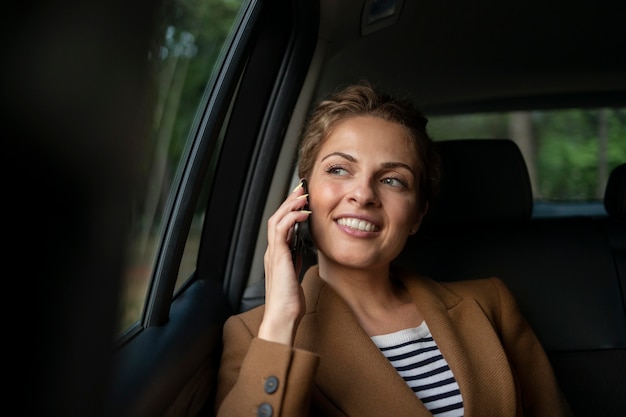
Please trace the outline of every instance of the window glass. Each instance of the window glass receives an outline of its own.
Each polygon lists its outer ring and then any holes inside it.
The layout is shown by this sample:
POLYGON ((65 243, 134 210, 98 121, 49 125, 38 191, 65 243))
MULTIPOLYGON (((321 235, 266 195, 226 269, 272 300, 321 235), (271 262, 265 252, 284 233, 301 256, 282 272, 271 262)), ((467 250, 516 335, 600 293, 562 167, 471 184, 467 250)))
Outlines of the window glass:
POLYGON ((541 203, 570 203, 584 210, 584 204, 591 202, 600 208, 608 175, 615 166, 626 161, 626 108, 601 108, 597 109, 572 109, 532 111, 501 113, 487 113, 429 117, 429 131, 435 140, 470 138, 510 138, 518 144, 524 156, 530 175, 536 207, 541 207, 541 203))
MULTIPOLYGON (((193 139, 191 130, 198 111, 202 106, 205 90, 214 70, 220 63, 218 59, 244 0, 166 0, 160 18, 160 29, 149 56, 153 77, 153 107, 154 111, 152 134, 143 145, 144 150, 140 168, 141 176, 134 188, 132 214, 132 222, 120 309, 120 330, 125 330, 141 318, 160 237, 165 205, 176 186, 174 182, 189 140, 193 139)), ((200 234, 201 220, 199 215, 194 218, 181 265, 177 287, 195 270, 195 257, 200 234)))

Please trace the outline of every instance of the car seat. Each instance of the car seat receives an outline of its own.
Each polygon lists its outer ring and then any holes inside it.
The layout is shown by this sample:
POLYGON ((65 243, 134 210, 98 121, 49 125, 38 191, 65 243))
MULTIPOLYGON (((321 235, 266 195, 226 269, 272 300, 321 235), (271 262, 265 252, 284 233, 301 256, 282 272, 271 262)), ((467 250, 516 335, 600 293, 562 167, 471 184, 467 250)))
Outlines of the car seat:
MULTIPOLYGON (((443 168, 440 197, 431 206, 418 233, 410 238, 395 264, 441 281, 460 280, 494 276, 501 278, 515 295, 521 310, 528 320, 548 353, 560 383, 576 415, 618 416, 626 410, 626 397, 622 394, 626 384, 626 318, 619 279, 613 254, 607 235, 592 216, 536 219, 531 218, 533 201, 527 168, 516 143, 508 139, 461 139, 437 142, 443 168)), ((610 192, 609 205, 614 200, 610 192)))

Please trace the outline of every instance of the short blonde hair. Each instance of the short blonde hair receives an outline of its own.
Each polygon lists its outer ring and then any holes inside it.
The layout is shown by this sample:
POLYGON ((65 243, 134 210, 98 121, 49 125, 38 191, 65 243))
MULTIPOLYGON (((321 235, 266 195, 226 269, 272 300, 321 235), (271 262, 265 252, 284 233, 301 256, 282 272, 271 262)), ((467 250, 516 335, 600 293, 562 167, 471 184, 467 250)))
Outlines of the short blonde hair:
POLYGON ((438 195, 441 172, 441 162, 432 140, 426 131, 427 119, 420 111, 416 109, 410 100, 403 98, 394 98, 388 94, 379 92, 367 81, 362 81, 357 84, 351 85, 323 100, 313 110, 303 128, 300 143, 298 159, 298 175, 302 178, 309 178, 323 141, 330 135, 334 127, 340 122, 352 117, 365 116, 378 117, 387 121, 399 124, 404 127, 413 145, 419 165, 419 191, 422 197, 421 201, 422 209, 425 202, 431 203, 438 195))

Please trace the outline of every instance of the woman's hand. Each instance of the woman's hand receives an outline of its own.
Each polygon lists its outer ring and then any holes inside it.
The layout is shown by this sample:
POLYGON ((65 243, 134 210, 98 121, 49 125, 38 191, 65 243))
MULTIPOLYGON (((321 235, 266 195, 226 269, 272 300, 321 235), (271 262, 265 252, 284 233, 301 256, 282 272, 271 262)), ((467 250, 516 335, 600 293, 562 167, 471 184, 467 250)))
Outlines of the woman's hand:
POLYGON ((268 245, 264 257, 265 279, 265 310, 258 337, 270 341, 292 345, 297 327, 305 311, 305 301, 303 291, 298 279, 298 272, 293 263, 289 242, 293 237, 293 228, 296 223, 306 221, 311 211, 301 210, 307 204, 307 198, 301 182, 268 220, 268 245))

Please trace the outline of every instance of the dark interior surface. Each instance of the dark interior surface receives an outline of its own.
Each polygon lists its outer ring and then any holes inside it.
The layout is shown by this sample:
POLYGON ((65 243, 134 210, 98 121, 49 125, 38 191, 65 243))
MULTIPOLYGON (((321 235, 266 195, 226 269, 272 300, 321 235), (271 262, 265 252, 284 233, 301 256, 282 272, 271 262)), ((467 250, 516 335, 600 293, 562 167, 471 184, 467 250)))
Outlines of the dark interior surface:
MULTIPOLYGON (((562 388, 577 415, 617 415, 626 409, 626 400, 614 387, 626 387, 626 374, 622 371, 626 363, 626 312, 622 285, 625 277, 619 266, 623 259, 623 248, 619 249, 607 231, 625 236, 625 220, 616 216, 610 219, 585 216, 549 219, 531 219, 532 198, 526 168, 514 142, 507 140, 453 140, 438 143, 443 165, 441 197, 426 216, 420 231, 410 239, 396 264, 442 281, 459 280, 497 276, 504 280, 515 295, 521 310, 533 328, 549 355, 562 388), (603 222, 614 222, 610 228, 603 227, 603 222)), ((617 177, 620 173, 616 170, 607 190, 607 201, 620 201, 620 211, 626 204, 622 196, 626 189, 617 177)))
MULTIPOLYGON (((5 239, 6 310, 10 389, 8 405, 18 405, 18 415, 55 416, 210 416, 223 319, 233 312, 263 303, 264 283, 249 280, 263 270, 251 271, 266 206, 276 188, 286 188, 293 167, 280 163, 292 122, 299 125, 306 106, 335 88, 366 78, 394 94, 411 96, 426 115, 547 108, 626 106, 626 41, 622 5, 611 0, 584 1, 530 0, 523 2, 402 0, 390 18, 364 25, 372 0, 331 0, 249 1, 246 24, 225 56, 229 57, 196 112, 201 125, 171 199, 163 202, 171 211, 150 278, 150 296, 133 334, 121 342, 116 338, 117 312, 124 275, 126 238, 132 222, 133 176, 142 163, 143 144, 151 138, 151 76, 147 55, 153 42, 163 1, 119 2, 32 2, 6 9, 4 31, 7 42, 0 72, 5 148, 5 239), (196 270, 180 293, 173 294, 188 230, 204 180, 212 182, 203 217, 203 241, 195 254, 196 270), (224 140, 222 151, 210 154, 217 137, 224 140), (214 178, 204 175, 212 163, 214 178)), ((442 145, 442 155, 457 169, 445 181, 441 202, 426 218, 423 230, 410 240, 396 263, 443 281, 497 275, 507 283, 547 350, 562 387, 577 416, 621 417, 626 414, 626 182, 623 165, 611 178, 605 199, 609 216, 579 215, 533 220, 526 173, 510 140, 479 151, 470 143, 442 145), (481 161, 466 169, 456 164, 481 161)))
POLYGON ((369 2, 321 0, 321 37, 328 40, 328 58, 317 90, 323 92, 362 77, 367 78, 398 94, 409 93, 416 98, 416 103, 428 114, 514 108, 528 108, 566 106, 576 103, 605 105, 626 102, 626 53, 626 38, 623 34, 622 15, 614 2, 607 0, 591 2, 583 1, 535 0, 516 2, 489 0, 478 2, 404 0, 396 23, 363 36, 361 30, 362 12, 369 2))

